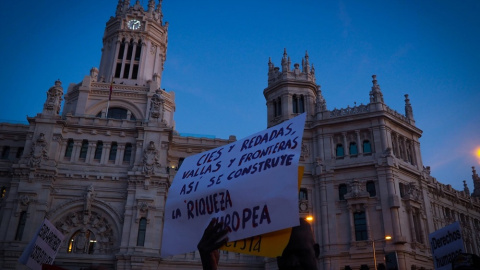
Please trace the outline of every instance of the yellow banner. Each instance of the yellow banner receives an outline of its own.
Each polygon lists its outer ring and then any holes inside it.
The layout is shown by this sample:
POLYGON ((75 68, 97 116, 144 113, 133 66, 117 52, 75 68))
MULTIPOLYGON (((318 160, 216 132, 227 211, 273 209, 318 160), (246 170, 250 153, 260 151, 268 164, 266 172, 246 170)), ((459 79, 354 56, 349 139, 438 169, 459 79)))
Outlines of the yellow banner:
MULTIPOLYGON (((288 243, 291 233, 291 228, 281 230, 277 231, 252 237, 227 243, 224 247, 219 249, 233 252, 242 253, 251 255, 268 257, 275 258, 281 255, 284 249, 288 243)), ((298 189, 300 189, 301 182, 303 177, 304 170, 304 166, 298 166, 298 189)))

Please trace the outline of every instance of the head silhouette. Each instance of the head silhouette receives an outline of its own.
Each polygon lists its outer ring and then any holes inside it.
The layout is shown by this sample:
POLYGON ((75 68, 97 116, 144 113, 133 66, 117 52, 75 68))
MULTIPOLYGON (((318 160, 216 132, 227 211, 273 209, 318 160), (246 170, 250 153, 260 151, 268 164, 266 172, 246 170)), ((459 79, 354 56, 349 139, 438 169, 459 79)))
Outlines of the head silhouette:
POLYGON ((300 225, 292 228, 292 231, 289 242, 280 257, 277 257, 277 263, 279 270, 317 270, 317 258, 319 255, 319 245, 315 243, 312 230, 310 225, 305 219, 300 219, 300 225))

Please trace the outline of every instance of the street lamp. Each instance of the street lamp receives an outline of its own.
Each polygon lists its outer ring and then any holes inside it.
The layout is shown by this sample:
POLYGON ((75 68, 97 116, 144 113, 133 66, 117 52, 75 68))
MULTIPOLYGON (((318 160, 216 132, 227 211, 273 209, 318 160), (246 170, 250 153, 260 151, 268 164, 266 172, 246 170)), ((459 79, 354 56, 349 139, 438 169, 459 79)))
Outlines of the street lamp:
POLYGON ((375 247, 375 241, 387 240, 391 240, 393 238, 389 235, 386 235, 384 239, 380 239, 374 240, 373 238, 372 243, 373 250, 374 264, 374 269, 377 270, 376 252, 375 247))

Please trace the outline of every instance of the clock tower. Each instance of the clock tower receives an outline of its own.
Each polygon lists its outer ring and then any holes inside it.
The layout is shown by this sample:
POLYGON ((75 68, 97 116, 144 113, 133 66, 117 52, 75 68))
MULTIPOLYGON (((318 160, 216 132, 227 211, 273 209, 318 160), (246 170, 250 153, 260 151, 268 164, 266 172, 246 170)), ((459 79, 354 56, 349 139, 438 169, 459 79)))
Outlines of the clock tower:
POLYGON ((149 81, 156 81, 160 86, 161 76, 166 58, 167 40, 167 33, 168 23, 163 24, 163 17, 161 9, 161 0, 156 4, 154 0, 149 0, 147 9, 145 10, 138 0, 134 5, 130 5, 130 0, 119 0, 117 6, 115 17, 111 17, 106 26, 103 41, 102 57, 99 69, 99 81, 108 82, 113 81, 117 84, 132 85, 144 85, 149 81))

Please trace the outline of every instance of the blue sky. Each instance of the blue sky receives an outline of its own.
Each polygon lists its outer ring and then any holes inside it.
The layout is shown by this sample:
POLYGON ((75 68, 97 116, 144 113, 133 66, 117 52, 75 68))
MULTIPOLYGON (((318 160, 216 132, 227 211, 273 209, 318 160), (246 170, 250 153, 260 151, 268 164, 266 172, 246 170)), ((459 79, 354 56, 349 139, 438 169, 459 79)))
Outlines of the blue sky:
MULTIPOLYGON (((267 65, 269 56, 278 67, 285 47, 293 63, 299 63, 307 50, 316 70, 316 77, 330 110, 368 102, 372 74, 376 74, 387 105, 404 114, 404 94, 409 94, 417 126, 424 131, 420 140, 424 166, 431 166, 433 176, 443 183, 450 184, 457 189, 463 189, 462 180, 466 180, 472 192, 471 166, 476 166, 480 172, 480 160, 474 154, 474 149, 480 146, 480 66, 480 2, 475 0, 451 1, 325 1, 311 0, 293 1, 281 0, 273 1, 163 0, 164 21, 169 21, 167 59, 161 87, 176 93, 176 128, 179 132, 212 135, 223 139, 233 134, 241 138, 266 128, 266 110, 263 90, 267 85, 267 65)), ((114 15, 117 0, 93 0, 69 1, 61 0, 29 1, 4 1, 0 10, 1 33, 0 52, 2 88, 0 92, 0 121, 26 121, 26 115, 33 116, 41 112, 48 88, 58 79, 62 80, 65 91, 70 83, 79 83, 91 68, 99 66, 104 26, 109 17, 114 15)))

